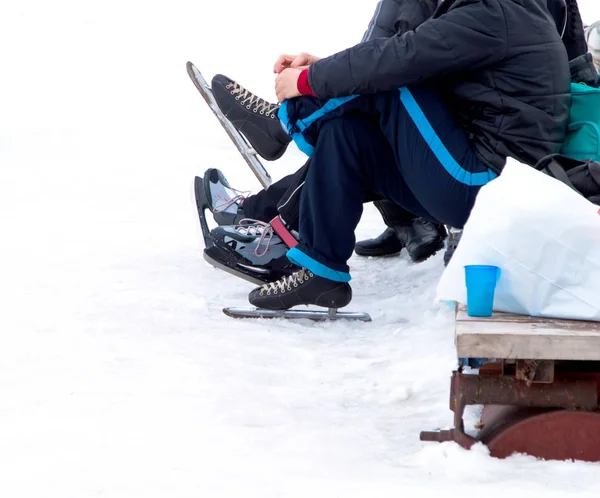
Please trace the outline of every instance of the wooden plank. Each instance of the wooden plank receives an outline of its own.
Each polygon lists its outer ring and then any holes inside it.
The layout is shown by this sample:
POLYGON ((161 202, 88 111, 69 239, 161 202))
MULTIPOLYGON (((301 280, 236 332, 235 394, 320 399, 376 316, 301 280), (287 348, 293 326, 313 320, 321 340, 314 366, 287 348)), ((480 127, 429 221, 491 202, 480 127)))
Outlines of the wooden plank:
POLYGON ((600 360, 600 322, 595 322, 542 318, 506 313, 496 313, 488 318, 468 317, 464 306, 458 306, 456 316, 456 334, 455 341, 459 357, 469 357, 515 359, 580 360, 600 360))
POLYGON ((472 317, 468 316, 465 305, 458 305, 456 312, 456 321, 470 321, 487 323, 492 322, 527 323, 535 323, 538 327, 551 326, 555 328, 575 329, 596 330, 600 331, 600 322, 596 322, 579 320, 570 320, 551 318, 534 317, 523 315, 510 313, 496 312, 490 317, 472 317))

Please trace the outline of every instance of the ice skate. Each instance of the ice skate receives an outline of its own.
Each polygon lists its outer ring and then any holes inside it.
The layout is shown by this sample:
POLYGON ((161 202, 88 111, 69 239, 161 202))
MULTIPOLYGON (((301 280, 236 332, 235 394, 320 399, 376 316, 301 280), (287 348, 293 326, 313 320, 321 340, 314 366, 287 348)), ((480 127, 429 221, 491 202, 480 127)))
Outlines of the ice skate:
POLYGON ((248 165, 264 188, 267 188, 271 183, 271 177, 257 156, 256 152, 253 148, 228 119, 224 115, 216 101, 210 86, 204 78, 201 73, 191 62, 187 62, 186 67, 187 72, 194 85, 219 121, 226 132, 248 165))
POLYGON ((225 116, 233 125, 248 141, 260 156, 266 160, 273 161, 281 157, 284 153, 291 140, 283 128, 277 116, 279 105, 270 103, 254 94, 226 76, 218 74, 212 80, 211 84, 215 99, 219 107, 225 116))
POLYGON ((296 266, 287 259, 286 254, 288 248, 278 236, 273 231, 269 224, 251 220, 242 220, 239 225, 217 227, 210 232, 210 243, 204 251, 204 259, 213 266, 238 277, 258 285, 273 282, 298 270, 296 266))
POLYGON ((367 313, 340 312, 336 311, 348 305, 352 298, 352 290, 348 283, 329 280, 316 275, 303 267, 292 274, 269 284, 254 289, 249 296, 249 302, 257 308, 225 308, 223 312, 229 316, 240 318, 307 318, 313 320, 327 320, 348 319, 364 321, 372 321, 367 313), (289 309, 299 305, 313 305, 327 308, 327 310, 299 309, 289 309))

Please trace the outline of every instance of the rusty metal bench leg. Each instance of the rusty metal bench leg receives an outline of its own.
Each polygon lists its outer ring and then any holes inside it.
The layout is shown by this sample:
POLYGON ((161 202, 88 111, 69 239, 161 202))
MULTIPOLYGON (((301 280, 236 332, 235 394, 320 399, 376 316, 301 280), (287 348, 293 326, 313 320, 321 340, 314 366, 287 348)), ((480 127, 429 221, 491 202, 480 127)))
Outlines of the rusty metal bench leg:
POLYGON ((600 414, 591 412, 598 410, 598 383, 594 380, 564 380, 548 383, 531 383, 504 375, 465 375, 459 372, 452 372, 450 407, 454 412, 454 429, 435 431, 423 431, 420 436, 421 441, 453 441, 467 449, 480 440, 489 445, 492 455, 502 457, 517 451, 545 458, 560 458, 564 455, 579 455, 564 458, 600 459, 600 414), (489 415, 482 417, 483 427, 477 440, 464 432, 463 416, 466 405, 485 405, 489 415), (557 444, 549 442, 549 434, 556 434, 555 430, 563 434, 557 444), (503 405, 501 409, 497 409, 494 416, 487 405, 503 405), (589 444, 585 443, 585 434, 593 433, 589 444), (572 424, 579 424, 582 430, 570 428, 572 424), (555 446, 563 449, 554 451, 555 446))

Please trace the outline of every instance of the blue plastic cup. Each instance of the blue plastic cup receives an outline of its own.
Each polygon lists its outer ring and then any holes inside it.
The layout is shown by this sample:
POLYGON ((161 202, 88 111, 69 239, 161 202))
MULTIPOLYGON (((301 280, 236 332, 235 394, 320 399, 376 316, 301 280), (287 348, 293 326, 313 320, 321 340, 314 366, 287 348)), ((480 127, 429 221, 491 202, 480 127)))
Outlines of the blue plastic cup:
POLYGON ((465 274, 467 293, 467 315, 475 317, 490 317, 492 314, 496 284, 500 276, 500 270, 497 266, 479 265, 469 265, 465 267, 465 274))

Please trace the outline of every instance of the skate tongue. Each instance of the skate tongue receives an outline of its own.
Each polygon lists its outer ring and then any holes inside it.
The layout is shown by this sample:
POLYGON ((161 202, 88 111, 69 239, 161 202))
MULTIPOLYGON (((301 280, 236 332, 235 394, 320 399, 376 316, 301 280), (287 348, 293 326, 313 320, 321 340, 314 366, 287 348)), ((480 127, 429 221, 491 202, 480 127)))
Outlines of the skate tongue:
POLYGON ((246 218, 242 218, 238 223, 235 228, 238 232, 244 235, 252 235, 263 234, 268 225, 268 224, 261 222, 257 220, 246 218))
POLYGON ((213 212, 223 212, 231 214, 236 214, 239 208, 243 203, 245 199, 251 192, 249 191, 242 191, 230 188, 227 187, 221 184, 213 184, 209 187, 211 188, 211 195, 218 200, 213 208, 213 212), (214 193, 212 191, 214 187, 214 193))

